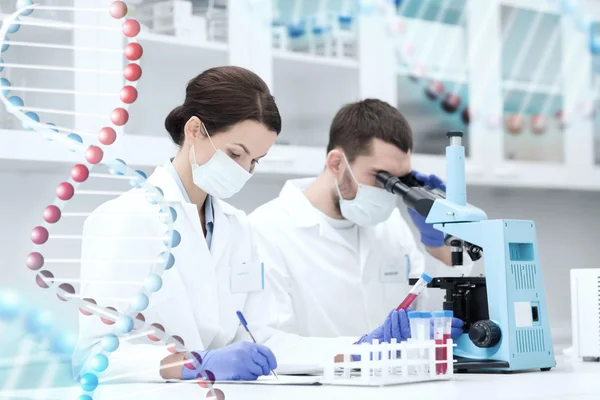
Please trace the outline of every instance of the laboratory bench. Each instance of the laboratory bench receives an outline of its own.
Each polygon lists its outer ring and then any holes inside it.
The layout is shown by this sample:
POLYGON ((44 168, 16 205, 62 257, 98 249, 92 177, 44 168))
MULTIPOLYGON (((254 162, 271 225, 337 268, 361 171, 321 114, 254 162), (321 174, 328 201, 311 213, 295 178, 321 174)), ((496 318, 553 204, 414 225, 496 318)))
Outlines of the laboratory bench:
MULTIPOLYGON (((600 363, 574 361, 563 356, 557 356, 557 368, 547 372, 537 371, 507 374, 455 374, 453 380, 418 383, 376 388, 319 385, 307 386, 297 386, 245 384, 220 384, 216 386, 223 391, 226 400, 247 400, 342 399, 346 400, 361 399, 393 400, 404 399, 420 399, 463 400, 470 397, 475 397, 490 400, 497 399, 526 400, 600 400, 600 363)), ((146 400, 173 399, 204 399, 206 390, 200 388, 194 383, 158 383, 154 384, 117 384, 100 386, 93 399, 129 399, 142 398, 146 400)), ((78 387, 49 389, 41 398, 34 390, 23 390, 0 394, 0 399, 76 399, 81 393, 78 387)))

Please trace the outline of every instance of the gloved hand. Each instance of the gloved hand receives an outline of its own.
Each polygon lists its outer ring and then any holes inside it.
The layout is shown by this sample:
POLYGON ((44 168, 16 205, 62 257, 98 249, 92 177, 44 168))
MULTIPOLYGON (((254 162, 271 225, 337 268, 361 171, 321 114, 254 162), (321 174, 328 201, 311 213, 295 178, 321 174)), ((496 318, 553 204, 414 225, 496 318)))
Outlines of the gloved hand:
POLYGON ((394 338, 399 342, 404 341, 411 337, 410 334, 410 326, 407 313, 411 311, 410 306, 406 311, 402 309, 398 311, 394 310, 390 312, 382 325, 378 327, 370 333, 360 338, 357 344, 366 343, 372 343, 375 338, 381 343, 384 342, 390 343, 392 338, 394 338))
POLYGON ((195 359, 189 360, 187 364, 183 366, 181 375, 183 380, 193 379, 197 378, 201 368, 208 376, 213 375, 215 380, 255 380, 262 375, 269 375, 272 369, 277 369, 277 362, 275 356, 269 348, 263 345, 242 341, 233 344, 220 349, 207 351, 192 352, 195 359))
MULTIPOLYGON (((421 234, 421 242, 428 247, 440 247, 444 246, 444 235, 442 232, 435 229, 432 224, 428 224, 425 222, 426 218, 409 208, 408 211, 414 224, 419 230, 421 234)), ((411 174, 417 179, 424 182, 426 187, 433 189, 440 189, 445 191, 446 187, 443 181, 435 175, 424 175, 414 170, 411 174)))
MULTIPOLYGON (((463 328, 464 322, 461 320, 457 318, 453 318, 452 320, 451 333, 451 337, 453 340, 459 338, 463 333, 463 328)), ((434 318, 430 319, 430 338, 433 339, 435 334, 434 327, 434 321, 433 319, 434 318)))

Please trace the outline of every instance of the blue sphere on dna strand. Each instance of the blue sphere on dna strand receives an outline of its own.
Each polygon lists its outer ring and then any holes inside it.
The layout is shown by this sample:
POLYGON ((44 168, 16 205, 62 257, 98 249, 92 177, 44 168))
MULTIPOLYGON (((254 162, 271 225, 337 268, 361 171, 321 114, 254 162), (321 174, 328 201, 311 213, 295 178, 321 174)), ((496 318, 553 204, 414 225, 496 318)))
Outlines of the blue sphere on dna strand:
POLYGON ((33 301, 21 291, 0 287, 0 330, 3 334, 3 340, 0 346, 0 397, 12 398, 10 393, 15 390, 26 390, 37 398, 45 398, 46 391, 55 387, 72 385, 71 357, 77 342, 77 336, 75 330, 65 325, 58 315, 40 306, 33 301), (30 378, 35 375, 35 379, 30 378))

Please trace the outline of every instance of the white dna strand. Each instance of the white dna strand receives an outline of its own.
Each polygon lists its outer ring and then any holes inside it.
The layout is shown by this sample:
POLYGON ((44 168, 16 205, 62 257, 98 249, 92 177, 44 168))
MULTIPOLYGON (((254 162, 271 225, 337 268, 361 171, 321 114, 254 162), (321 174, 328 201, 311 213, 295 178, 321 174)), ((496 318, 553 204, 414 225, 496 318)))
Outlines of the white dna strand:
MULTIPOLYGON (((409 80, 421 85, 425 95, 429 100, 439 103, 441 109, 447 113, 458 115, 464 124, 468 125, 475 118, 479 118, 492 128, 502 125, 502 115, 482 115, 476 111, 477 105, 485 101, 484 95, 489 88, 480 91, 480 96, 469 100, 469 105, 464 101, 466 96, 466 81, 460 79, 444 84, 444 71, 451 70, 452 57, 463 44, 459 35, 451 39, 445 38, 440 28, 452 10, 453 0, 443 0, 434 4, 433 0, 403 0, 398 7, 396 18, 391 18, 388 22, 388 32, 398 39, 397 56, 400 64, 407 68, 409 80), (416 12, 410 16, 410 20, 422 20, 432 5, 438 5, 425 41, 417 45, 417 36, 422 30, 410 28, 404 17, 407 10, 416 7, 416 12), (438 54, 440 61, 433 69, 426 64, 434 53, 434 43, 446 43, 445 48, 438 54)), ((548 37, 540 58, 533 71, 530 81, 516 87, 505 87, 503 91, 505 102, 505 106, 509 104, 515 110, 506 116, 506 129, 513 134, 517 134, 527 128, 527 118, 529 118, 529 129, 535 134, 543 134, 552 120, 561 127, 577 118, 590 118, 593 106, 591 102, 583 100, 581 106, 566 118, 560 105, 555 104, 553 97, 559 94, 563 77, 560 72, 554 75, 550 84, 543 82, 544 75, 552 66, 552 54, 561 47, 559 30, 555 29, 548 37), (533 105, 536 91, 539 86, 550 86, 545 100, 539 106, 533 105), (518 91, 525 91, 525 95, 516 102, 507 100, 518 91)), ((507 80, 515 81, 526 70, 525 60, 534 48, 534 40, 545 34, 541 28, 544 12, 537 12, 531 24, 523 36, 516 54, 507 74, 507 80)), ((572 0, 546 0, 542 3, 559 6, 562 13, 573 17, 573 21, 582 31, 582 40, 586 39, 590 24, 583 16, 577 14, 572 0)), ((516 21, 528 11, 514 8, 503 23, 501 40, 504 47, 511 36, 516 34, 516 21)), ((574 45, 562 44, 564 52, 573 63, 567 68, 576 67, 576 57, 569 57, 577 50, 574 45)), ((469 51, 476 52, 486 45, 486 38, 481 34, 469 51)), ((490 21, 494 4, 490 2, 488 10, 481 15, 482 21, 490 21)), ((456 26, 465 26, 465 5, 456 22, 456 26)), ((492 65, 501 61, 502 50, 489 61, 492 65)), ((576 83, 583 94, 586 83, 577 79, 576 83)), ((486 81, 491 82, 491 67, 486 81)))
POLYGON ((48 149, 66 154, 73 151, 79 160, 71 169, 69 178, 57 185, 55 200, 42 211, 43 222, 31 230, 33 249, 24 262, 35 275, 35 283, 41 288, 55 293, 59 300, 67 303, 80 313, 80 329, 99 334, 80 343, 73 359, 82 393, 80 400, 90 400, 99 384, 118 380, 123 377, 107 375, 111 355, 123 344, 147 343, 165 347, 172 353, 185 353, 185 367, 197 371, 198 385, 209 389, 207 398, 224 398, 223 391, 213 388, 214 374, 202 369, 200 355, 186 350, 184 340, 159 321, 146 320, 143 312, 151 307, 163 284, 163 277, 175 264, 174 250, 182 239, 172 225, 178 216, 164 198, 162 190, 149 182, 144 171, 131 169, 124 160, 117 158, 119 138, 123 138, 123 128, 129 119, 128 107, 138 98, 136 84, 143 74, 140 65, 143 49, 136 39, 140 30, 139 22, 127 17, 127 5, 121 1, 91 0, 66 0, 67 5, 58 5, 56 0, 49 5, 33 4, 32 0, 18 0, 15 12, 4 19, 0 32, 2 57, 0 64, 1 99, 7 111, 28 130, 34 130, 57 147, 48 149), (124 194, 146 198, 148 207, 143 210, 128 210, 124 214, 105 212, 108 201, 124 194), (110 259, 111 250, 122 242, 137 243, 124 258, 110 259), (123 217, 137 218, 132 230, 139 233, 140 226, 149 230, 142 236, 127 236, 128 227, 119 223, 123 217), (73 42, 66 44, 58 41, 55 30, 72 32, 73 42), (73 80, 90 90, 73 90, 73 80), (114 61, 115 54, 119 59, 118 68, 105 60, 114 61), (66 79, 60 74, 74 74, 75 79, 66 79), (108 48, 102 43, 114 43, 114 47, 108 48))
POLYGON ((0 330, 3 336, 3 343, 0 347, 0 398, 11 398, 11 392, 18 390, 28 390, 34 399, 44 399, 47 389, 60 386, 65 386, 72 382, 71 373, 71 355, 77 342, 77 337, 76 333, 62 327, 55 315, 41 308, 26 303, 24 298, 13 290, 0 290, 0 330))

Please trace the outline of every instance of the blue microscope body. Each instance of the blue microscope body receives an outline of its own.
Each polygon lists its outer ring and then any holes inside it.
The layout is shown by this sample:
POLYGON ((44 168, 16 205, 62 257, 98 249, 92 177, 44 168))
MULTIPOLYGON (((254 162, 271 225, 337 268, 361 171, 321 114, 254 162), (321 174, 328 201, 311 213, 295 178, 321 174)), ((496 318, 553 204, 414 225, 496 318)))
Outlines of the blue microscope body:
POLYGON ((556 365, 550 331, 546 299, 534 221, 518 220, 488 220, 484 211, 466 203, 465 165, 465 153, 462 144, 462 132, 449 132, 450 144, 446 149, 447 186, 445 198, 436 195, 432 202, 418 201, 419 195, 411 192, 430 192, 423 188, 407 188, 398 183, 398 178, 387 176, 378 177, 378 182, 389 191, 403 196, 404 201, 422 215, 427 215, 426 221, 445 234, 447 244, 451 245, 453 260, 455 255, 462 261, 462 249, 469 249, 469 255, 474 253, 479 257, 485 252, 485 277, 435 278, 430 286, 446 289, 445 309, 453 310, 456 317, 465 320, 465 333, 457 341, 455 352, 458 361, 455 365, 455 370, 514 371, 537 369, 548 370, 556 365))

